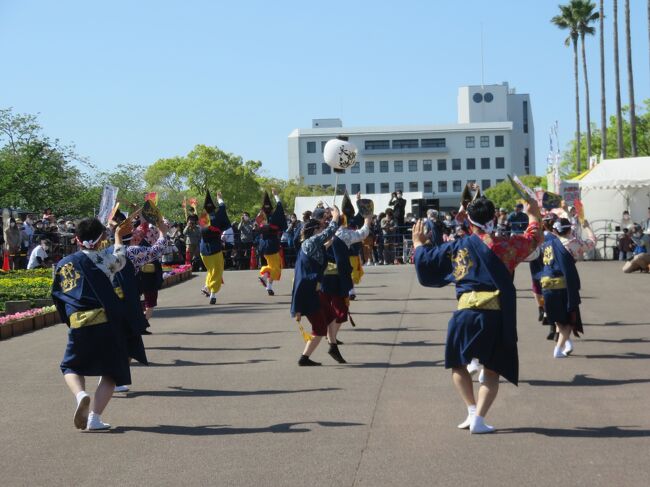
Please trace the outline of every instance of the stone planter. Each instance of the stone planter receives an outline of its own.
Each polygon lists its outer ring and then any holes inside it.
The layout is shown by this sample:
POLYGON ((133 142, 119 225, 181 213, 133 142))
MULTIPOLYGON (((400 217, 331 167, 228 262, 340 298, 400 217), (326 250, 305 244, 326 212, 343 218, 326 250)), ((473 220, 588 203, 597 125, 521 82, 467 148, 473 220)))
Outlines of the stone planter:
POLYGON ((4 324, 0 324, 0 340, 5 340, 12 337, 13 335, 12 324, 10 323, 6 323, 4 324))

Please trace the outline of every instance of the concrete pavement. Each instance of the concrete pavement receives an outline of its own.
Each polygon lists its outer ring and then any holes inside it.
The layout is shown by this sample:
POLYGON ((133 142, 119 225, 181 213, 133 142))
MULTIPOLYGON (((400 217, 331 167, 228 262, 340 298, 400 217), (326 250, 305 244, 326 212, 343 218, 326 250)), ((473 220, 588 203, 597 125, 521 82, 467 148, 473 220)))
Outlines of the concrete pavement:
POLYGON ((304 343, 288 314, 292 271, 285 271, 274 297, 268 297, 252 272, 228 272, 216 306, 209 306, 199 292, 203 275, 163 291, 152 324, 154 334, 145 338, 151 367, 134 367, 132 392, 114 397, 102 418, 115 426, 109 433, 81 433, 73 428, 74 398, 65 386, 58 368, 65 344, 66 327, 62 324, 0 343, 0 431, 1 485, 62 485, 376 486, 513 485, 647 485, 650 472, 650 320, 647 310, 649 276, 621 274, 618 263, 580 263, 586 336, 576 341, 572 358, 552 360, 552 343, 545 340, 546 328, 537 324, 526 265, 517 270, 521 382, 518 388, 504 382, 487 421, 499 429, 495 435, 473 436, 454 427, 466 414, 443 365, 445 326, 455 303, 453 288, 429 289, 418 285, 412 266, 369 267, 351 309, 358 328, 343 327, 341 351, 350 364, 336 365, 322 344, 313 357, 325 365, 319 368, 299 368, 296 364, 304 343))

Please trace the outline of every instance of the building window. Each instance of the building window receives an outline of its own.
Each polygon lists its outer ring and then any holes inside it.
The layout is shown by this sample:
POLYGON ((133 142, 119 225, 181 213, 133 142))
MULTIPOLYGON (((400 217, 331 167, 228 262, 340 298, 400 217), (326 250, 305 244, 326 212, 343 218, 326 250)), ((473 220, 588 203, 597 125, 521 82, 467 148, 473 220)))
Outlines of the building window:
POLYGON ((352 166, 351 169, 351 173, 354 174, 359 174, 360 172, 361 163, 359 162, 358 162, 352 166))
POLYGON ((453 183, 453 192, 461 192, 462 182, 459 180, 454 180, 453 183))
POLYGON ((437 162, 437 167, 438 171, 445 171, 446 169, 446 159, 438 159, 437 162))
POLYGON ((385 182, 381 182, 383 183, 380 183, 380 193, 389 193, 389 183, 385 182))
POLYGON ((370 150, 389 149, 390 147, 390 141, 388 140, 368 140, 366 141, 365 142, 365 148, 366 150, 370 150))
POLYGON ((426 193, 431 194, 433 191, 433 186, 431 181, 425 181, 423 184, 423 192, 426 193))
POLYGON ((466 148, 474 148, 475 146, 475 137, 473 136, 466 136, 466 148))
POLYGON ((307 142, 307 153, 316 153, 316 142, 312 141, 313 142, 307 142))
POLYGON ((432 160, 423 160, 423 171, 432 171, 432 160))
POLYGON ((326 175, 327 174, 331 174, 331 168, 328 164, 324 163, 321 163, 322 170, 322 174, 326 175))
POLYGON ((327 144, 327 141, 321 141, 321 152, 324 152, 325 145, 327 144))
POLYGON ((446 193, 447 191, 447 182, 445 181, 438 181, 438 193, 446 193))
POLYGON ((403 191, 403 183, 401 182, 395 182, 394 185, 394 191, 403 191))
POLYGON ((530 174, 530 170, 529 153, 529 148, 525 148, 524 161, 524 170, 526 174, 530 174))
POLYGON ((347 188, 346 189, 346 184, 342 183, 337 185, 337 194, 343 194, 345 193, 347 188))
POLYGON ((316 175, 317 173, 317 167, 316 163, 308 163, 307 166, 308 175, 316 175))
POLYGON ((489 157, 487 158, 481 158, 481 169, 490 169, 490 159, 489 157))
POLYGON ((523 101, 523 131, 524 133, 528 133, 528 103, 527 101, 523 101))
POLYGON ((400 139, 396 140, 392 140, 392 148, 395 149, 399 149, 418 148, 419 146, 419 140, 417 139, 400 139))
POLYGON ((480 136, 480 147, 483 148, 487 148, 490 146, 489 141, 490 141, 490 137, 488 136, 480 136))
POLYGON ((504 147, 504 136, 502 135, 499 135, 495 136, 495 147, 504 147))
POLYGON ((388 161, 380 161, 380 173, 388 173, 389 171, 389 165, 388 161))
POLYGON ((452 170, 461 170, 461 159, 459 158, 456 158, 452 159, 452 170))
POLYGON ((487 179, 483 179, 482 181, 481 179, 481 189, 484 190, 488 189, 491 185, 491 180, 487 179))
POLYGON ((398 161, 394 161, 394 172, 403 172, 403 161, 399 160, 398 161))
POLYGON ((355 194, 361 191, 361 185, 357 183, 352 183, 351 186, 351 193, 354 194, 355 194))
POLYGON ((496 183, 497 185, 503 182, 505 180, 503 179, 496 179, 496 183))
POLYGON ((368 194, 374 194, 375 192, 375 184, 373 183, 366 183, 366 189, 365 193, 368 194))
POLYGON ((368 173, 374 173, 374 161, 366 161, 365 164, 365 172, 368 173))
POLYGON ((444 138, 429 138, 427 139, 422 139, 421 142, 421 147, 424 148, 445 148, 446 146, 446 139, 444 138))
POLYGON ((410 182, 409 185, 409 191, 412 192, 417 192, 419 189, 419 185, 417 181, 415 182, 410 182))
POLYGON ((495 159, 496 169, 504 169, 505 167, 505 158, 503 157, 496 157, 495 159))
POLYGON ((467 158, 466 161, 467 166, 467 170, 475 170, 476 168, 476 162, 475 158, 467 158))
POLYGON ((418 171, 418 167, 417 160, 409 160, 408 163, 409 168, 409 172, 416 172, 418 171))

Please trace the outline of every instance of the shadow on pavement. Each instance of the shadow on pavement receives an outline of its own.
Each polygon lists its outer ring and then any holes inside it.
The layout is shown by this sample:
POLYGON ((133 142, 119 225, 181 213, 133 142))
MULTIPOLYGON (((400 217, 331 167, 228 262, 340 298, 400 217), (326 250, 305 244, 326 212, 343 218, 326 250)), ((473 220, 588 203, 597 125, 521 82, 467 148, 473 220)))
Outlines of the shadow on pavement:
POLYGON ((253 364, 265 362, 275 361, 276 360, 262 359, 254 359, 245 361, 231 362, 214 362, 208 363, 187 361, 185 360, 176 359, 171 363, 155 363, 149 362, 149 367, 173 367, 196 366, 209 366, 232 365, 240 365, 253 364))
POLYGON ((271 331, 264 331, 242 332, 219 332, 215 331, 197 332, 173 332, 157 333, 154 335, 178 335, 201 336, 208 336, 212 335, 216 336, 231 335, 261 335, 283 333, 290 333, 289 331, 283 330, 275 330, 271 331))
POLYGON ((211 348, 191 347, 170 346, 161 346, 157 347, 147 347, 147 350, 179 351, 253 351, 272 350, 276 350, 282 348, 279 346, 262 347, 248 348, 227 348, 223 347, 221 348, 217 347, 211 348))
POLYGON ((631 352, 621 354, 612 354, 590 355, 584 355, 584 357, 591 359, 650 359, 650 354, 639 353, 631 352))
POLYGON ((363 426, 363 423, 341 422, 315 421, 317 422, 293 423, 281 423, 267 427, 237 428, 224 425, 188 426, 174 425, 163 425, 147 427, 129 426, 117 427, 111 430, 111 433, 123 433, 132 431, 139 432, 173 435, 194 436, 211 436, 266 433, 301 433, 312 431, 307 427, 295 428, 299 425, 318 425, 324 427, 338 427, 363 426))
POLYGON ((144 396, 145 397, 236 397, 245 396, 293 394, 316 392, 324 392, 337 391, 342 389, 331 387, 294 390, 268 390, 246 391, 219 390, 188 388, 180 386, 171 386, 168 390, 156 391, 139 391, 129 392, 123 397, 132 398, 144 396))
POLYGON ((190 317, 215 314, 213 313, 217 312, 221 314, 256 313, 269 311, 267 306, 255 306, 251 305, 245 306, 231 306, 227 304, 211 306, 206 303, 205 306, 193 308, 180 307, 176 308, 169 307, 165 308, 156 308, 155 315, 160 318, 190 317))
POLYGON ((391 343, 393 342, 350 342, 351 345, 360 345, 379 346, 394 347, 392 346, 403 347, 419 347, 440 346, 444 346, 444 343, 432 343, 425 340, 421 340, 419 341, 391 343))
POLYGON ((619 321, 611 321, 613 322, 597 323, 591 324, 583 323, 584 326, 650 326, 650 323, 644 322, 646 323, 623 323, 619 321))
POLYGON ((398 364, 393 364, 386 362, 374 362, 354 364, 351 363, 347 365, 356 368, 406 368, 427 367, 431 367, 440 366, 444 365, 444 359, 439 361, 413 361, 406 363, 398 364))
POLYGON ((613 339, 584 339, 584 338, 579 341, 584 342, 590 342, 613 343, 619 343, 623 344, 628 343, 650 343, 650 339, 642 338, 635 338, 613 339))
POLYGON ((411 331, 415 332, 428 331, 442 331, 443 329, 419 328, 398 327, 380 328, 361 328, 357 327, 353 330, 363 332, 398 332, 411 331))
POLYGON ((650 430, 643 430, 621 429, 628 427, 610 426, 605 427, 579 427, 575 429, 564 429, 550 428, 530 427, 506 429, 500 429, 495 432, 502 434, 523 433, 532 433, 550 437, 583 438, 623 438, 650 437, 650 430))
POLYGON ((645 383, 650 383, 650 379, 601 379, 589 377, 583 374, 579 374, 574 376, 573 380, 569 382, 565 381, 543 380, 531 380, 519 381, 533 386, 614 386, 630 384, 645 383))

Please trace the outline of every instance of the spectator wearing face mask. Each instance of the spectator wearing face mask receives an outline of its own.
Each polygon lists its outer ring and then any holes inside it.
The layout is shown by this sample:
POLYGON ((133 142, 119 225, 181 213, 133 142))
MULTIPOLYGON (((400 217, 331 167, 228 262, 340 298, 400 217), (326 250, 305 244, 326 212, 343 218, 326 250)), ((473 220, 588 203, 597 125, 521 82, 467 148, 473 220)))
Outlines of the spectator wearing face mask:
POLYGON ((8 228, 6 228, 4 232, 5 250, 8 254, 9 262, 9 266, 11 270, 19 269, 20 258, 20 254, 22 239, 21 233, 14 218, 10 218, 8 228))
POLYGON ((28 264, 26 269, 33 269, 45 267, 49 259, 48 251, 49 251, 51 247, 51 243, 48 239, 43 239, 38 246, 33 249, 30 255, 28 264))

